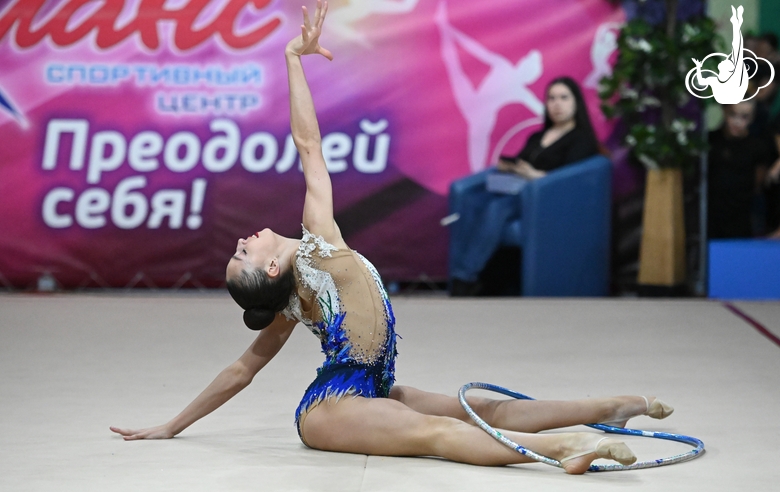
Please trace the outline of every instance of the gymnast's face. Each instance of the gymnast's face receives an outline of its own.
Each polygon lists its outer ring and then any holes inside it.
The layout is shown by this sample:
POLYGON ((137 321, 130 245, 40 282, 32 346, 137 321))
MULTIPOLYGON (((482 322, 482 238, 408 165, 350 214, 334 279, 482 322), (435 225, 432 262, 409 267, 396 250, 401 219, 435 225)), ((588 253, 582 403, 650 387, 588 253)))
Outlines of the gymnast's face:
POLYGON ((546 107, 547 114, 554 124, 561 124, 566 123, 574 119, 576 108, 576 100, 570 89, 565 84, 559 83, 551 85, 547 92, 546 107))
POLYGON ((276 256, 280 237, 268 228, 266 228, 246 238, 242 238, 238 240, 235 253, 231 258, 228 263, 226 271, 226 279, 230 280, 239 276, 242 271, 247 269, 251 270, 262 269, 267 271, 272 261, 276 256))

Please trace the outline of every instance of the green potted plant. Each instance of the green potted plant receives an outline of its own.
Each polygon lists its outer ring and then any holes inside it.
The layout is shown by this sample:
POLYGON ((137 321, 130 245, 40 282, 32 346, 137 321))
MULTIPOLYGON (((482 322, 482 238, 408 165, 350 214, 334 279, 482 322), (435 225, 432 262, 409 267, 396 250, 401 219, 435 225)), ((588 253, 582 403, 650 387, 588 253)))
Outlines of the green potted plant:
POLYGON ((653 25, 639 17, 629 20, 621 30, 618 40, 618 59, 611 76, 603 78, 600 85, 601 109, 607 117, 621 117, 626 129, 623 142, 630 150, 631 158, 647 167, 639 275, 640 292, 670 294, 681 289, 686 280, 682 174, 706 148, 706 142, 699 126, 690 115, 696 116, 696 109, 690 110, 692 98, 685 86, 685 75, 694 66, 692 58, 700 59, 715 51, 718 38, 713 21, 705 16, 696 16, 683 21, 677 19, 677 0, 665 0, 666 14, 661 25, 653 25))

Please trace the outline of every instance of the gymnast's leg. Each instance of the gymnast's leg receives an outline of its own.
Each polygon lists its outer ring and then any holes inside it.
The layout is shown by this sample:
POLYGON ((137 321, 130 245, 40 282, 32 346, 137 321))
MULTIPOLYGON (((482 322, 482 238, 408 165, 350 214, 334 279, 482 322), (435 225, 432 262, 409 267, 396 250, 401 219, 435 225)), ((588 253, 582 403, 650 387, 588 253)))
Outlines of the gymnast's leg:
MULTIPOLYGON (((306 444, 314 449, 372 455, 397 456, 437 456, 459 462, 487 466, 495 466, 531 462, 531 459, 505 446, 480 429, 453 418, 420 414, 394 399, 353 397, 347 396, 337 401, 334 397, 322 402, 301 416, 301 433, 306 444)), ((599 457, 617 459, 628 465, 636 459, 623 442, 612 439, 601 441, 601 435, 590 433, 530 434, 507 431, 506 436, 534 452, 559 460, 583 453, 588 453, 566 461, 562 465, 567 473, 577 474, 584 473, 592 461, 599 457)))
MULTIPOLYGON (((545 430, 576 425, 618 421, 613 425, 624 426, 629 418, 643 414, 649 409, 645 400, 642 396, 623 396, 565 401, 533 400, 498 400, 468 396, 467 400, 474 411, 492 427, 522 432, 533 433, 545 430)), ((412 387, 396 385, 391 389, 390 398, 398 400, 417 412, 429 415, 453 417, 469 423, 473 423, 456 397, 427 392, 412 387)), ((655 404, 655 397, 647 397, 651 405, 649 414, 654 418, 665 418, 674 410, 662 402, 655 404)))

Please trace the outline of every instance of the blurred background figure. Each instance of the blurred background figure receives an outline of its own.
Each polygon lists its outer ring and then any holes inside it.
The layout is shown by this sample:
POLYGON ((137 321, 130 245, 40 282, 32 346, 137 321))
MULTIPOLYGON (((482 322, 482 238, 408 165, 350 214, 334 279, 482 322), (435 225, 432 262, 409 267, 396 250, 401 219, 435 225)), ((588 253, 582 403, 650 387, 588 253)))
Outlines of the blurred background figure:
POLYGON ((770 32, 766 32, 755 38, 756 39, 754 52, 758 56, 766 59, 771 63, 776 63, 780 61, 780 55, 778 52, 778 38, 776 34, 770 32))
POLYGON ((750 82, 750 86, 748 89, 747 96, 753 95, 758 87, 764 87, 754 96, 755 104, 754 117, 749 129, 751 135, 763 138, 769 138, 772 127, 778 124, 778 113, 780 113, 780 108, 778 104, 780 101, 777 97, 777 93, 778 81, 776 77, 778 66, 774 66, 774 70, 766 64, 761 62, 758 67, 755 77, 750 82))
POLYGON ((780 239, 780 117, 776 116, 773 120, 770 129, 769 141, 770 145, 770 153, 772 157, 772 164, 766 175, 764 182, 764 192, 766 215, 766 231, 771 238, 780 239))
POLYGON ((764 139, 750 134, 749 129, 755 115, 757 103, 752 100, 733 105, 724 105, 724 121, 721 127, 709 133, 708 216, 708 236, 713 239, 726 238, 749 238, 755 236, 755 228, 752 218, 755 203, 760 191, 765 172, 771 158, 769 147, 764 139))

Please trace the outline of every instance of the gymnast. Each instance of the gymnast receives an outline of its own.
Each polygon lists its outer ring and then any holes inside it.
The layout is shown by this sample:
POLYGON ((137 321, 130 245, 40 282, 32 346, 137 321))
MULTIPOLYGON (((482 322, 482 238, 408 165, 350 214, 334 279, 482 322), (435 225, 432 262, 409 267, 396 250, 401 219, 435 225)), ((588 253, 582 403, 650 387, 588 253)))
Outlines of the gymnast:
MULTIPOLYGON (((395 317, 378 273, 364 257, 347 246, 334 219, 331 183, 321 151, 320 133, 312 99, 300 60, 303 55, 320 54, 331 60, 333 55, 318 43, 328 6, 318 1, 312 22, 304 6, 301 35, 289 42, 285 49, 290 95, 292 136, 300 153, 306 185, 303 215, 303 236, 301 240, 282 237, 267 229, 239 241, 226 269, 227 289, 244 311, 244 323, 260 333, 244 354, 215 378, 213 382, 178 415, 161 426, 137 430, 110 427, 127 440, 172 438, 229 400, 251 382, 256 374, 278 353, 300 321, 320 339, 326 359, 296 410, 295 420, 300 438, 307 447, 322 450, 383 456, 434 456, 476 465, 504 465, 534 461, 506 447, 471 422, 457 398, 425 392, 411 387, 393 385, 396 352, 395 317)), ((468 402, 480 417, 520 445, 560 462, 567 473, 582 474, 596 458, 607 458, 629 465, 637 459, 622 441, 586 432, 536 434, 543 430, 596 422, 623 427, 630 418, 641 415, 665 419, 674 409, 653 397, 621 396, 570 401, 495 400, 469 397, 468 402)))

